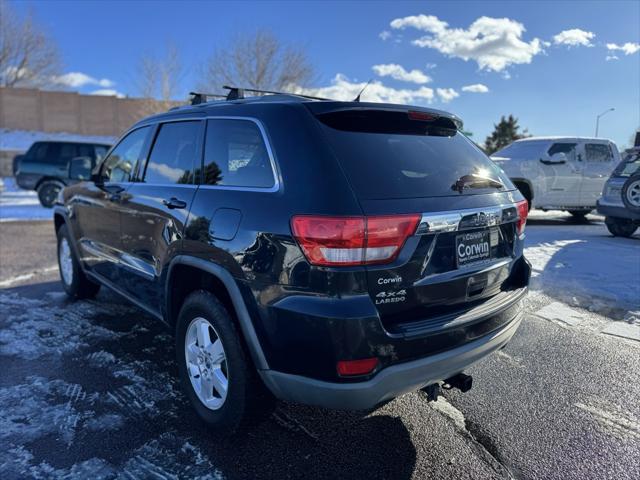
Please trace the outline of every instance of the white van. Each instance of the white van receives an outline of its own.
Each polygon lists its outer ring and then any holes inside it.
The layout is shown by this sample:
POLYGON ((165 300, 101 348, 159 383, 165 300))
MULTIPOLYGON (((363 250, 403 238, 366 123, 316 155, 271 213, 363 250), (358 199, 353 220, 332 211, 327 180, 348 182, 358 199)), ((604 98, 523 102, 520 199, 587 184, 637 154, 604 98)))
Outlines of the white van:
POLYGON ((621 159, 615 143, 605 139, 577 137, 531 137, 516 141, 491 155, 491 159, 503 169, 529 202, 529 208, 536 208, 544 210, 565 210, 576 216, 583 216, 596 208, 596 203, 609 176, 621 159))

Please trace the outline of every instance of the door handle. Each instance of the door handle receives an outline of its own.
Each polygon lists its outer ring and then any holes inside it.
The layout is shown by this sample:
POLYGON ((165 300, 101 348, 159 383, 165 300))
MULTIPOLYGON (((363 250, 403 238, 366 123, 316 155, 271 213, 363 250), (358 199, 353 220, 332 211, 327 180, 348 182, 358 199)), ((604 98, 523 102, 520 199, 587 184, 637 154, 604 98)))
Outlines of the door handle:
POLYGON ((186 208, 187 204, 185 201, 180 200, 175 197, 170 198, 172 199, 167 200, 163 200, 163 203, 167 208, 172 209, 181 209, 186 208))
POLYGON ((541 159, 539 161, 544 164, 547 165, 557 165, 564 164, 567 162, 563 160, 561 161, 553 161, 541 159))

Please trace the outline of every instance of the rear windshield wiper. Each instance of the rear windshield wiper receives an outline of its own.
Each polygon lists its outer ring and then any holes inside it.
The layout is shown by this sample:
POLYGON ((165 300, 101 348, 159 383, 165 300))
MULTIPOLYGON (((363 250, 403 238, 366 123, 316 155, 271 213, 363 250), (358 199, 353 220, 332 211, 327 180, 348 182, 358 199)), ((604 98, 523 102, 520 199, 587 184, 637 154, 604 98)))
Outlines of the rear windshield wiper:
POLYGON ((462 193, 464 189, 477 188, 491 188, 502 189, 506 186, 501 182, 491 178, 482 176, 475 174, 469 174, 461 177, 451 186, 452 190, 462 193))

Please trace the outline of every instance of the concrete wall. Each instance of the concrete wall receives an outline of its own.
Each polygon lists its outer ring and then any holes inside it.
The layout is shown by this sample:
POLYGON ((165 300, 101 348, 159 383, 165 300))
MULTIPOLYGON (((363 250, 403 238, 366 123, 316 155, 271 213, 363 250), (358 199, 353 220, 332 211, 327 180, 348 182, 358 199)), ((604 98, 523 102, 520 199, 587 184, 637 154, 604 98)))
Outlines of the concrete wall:
POLYGON ((123 99, 109 96, 84 95, 73 92, 44 91, 24 88, 0 88, 0 127, 12 130, 24 130, 50 132, 63 132, 84 135, 119 136, 135 122, 144 116, 144 112, 148 110, 148 100, 128 98, 123 99))

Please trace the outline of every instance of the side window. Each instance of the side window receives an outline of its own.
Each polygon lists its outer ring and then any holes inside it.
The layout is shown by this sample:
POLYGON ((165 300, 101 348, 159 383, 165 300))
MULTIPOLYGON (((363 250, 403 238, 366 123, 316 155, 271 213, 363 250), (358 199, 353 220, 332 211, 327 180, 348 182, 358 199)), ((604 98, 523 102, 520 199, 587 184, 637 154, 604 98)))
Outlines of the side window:
POLYGON ((604 144, 585 144, 585 151, 586 161, 595 163, 606 162, 610 162, 612 159, 611 151, 608 145, 604 144))
POLYGON ((247 120, 226 119, 213 119, 207 121, 203 179, 203 184, 265 188, 273 187, 275 183, 273 171, 268 153, 261 131, 255 123, 247 120))
POLYGON ((115 148, 105 160, 101 169, 101 175, 105 181, 114 182, 128 182, 135 167, 145 142, 147 135, 149 131, 149 127, 142 127, 128 134, 115 148))
POLYGON ((109 149, 105 146, 101 145, 94 145, 94 153, 96 160, 96 162, 100 162, 105 156, 108 150, 109 149))
POLYGON ((144 182, 149 183, 174 184, 193 184, 194 165, 197 152, 197 147, 201 125, 201 121, 182 121, 162 124, 157 135, 148 160, 144 177, 144 182))
POLYGON ((53 162, 60 164, 67 164, 70 160, 78 155, 78 149, 76 144, 66 143, 61 143, 60 146, 59 153, 57 157, 53 162))
POLYGON ((564 153, 569 161, 574 161, 576 156, 576 143, 555 143, 549 148, 548 153, 549 157, 551 157, 557 153, 564 153))

